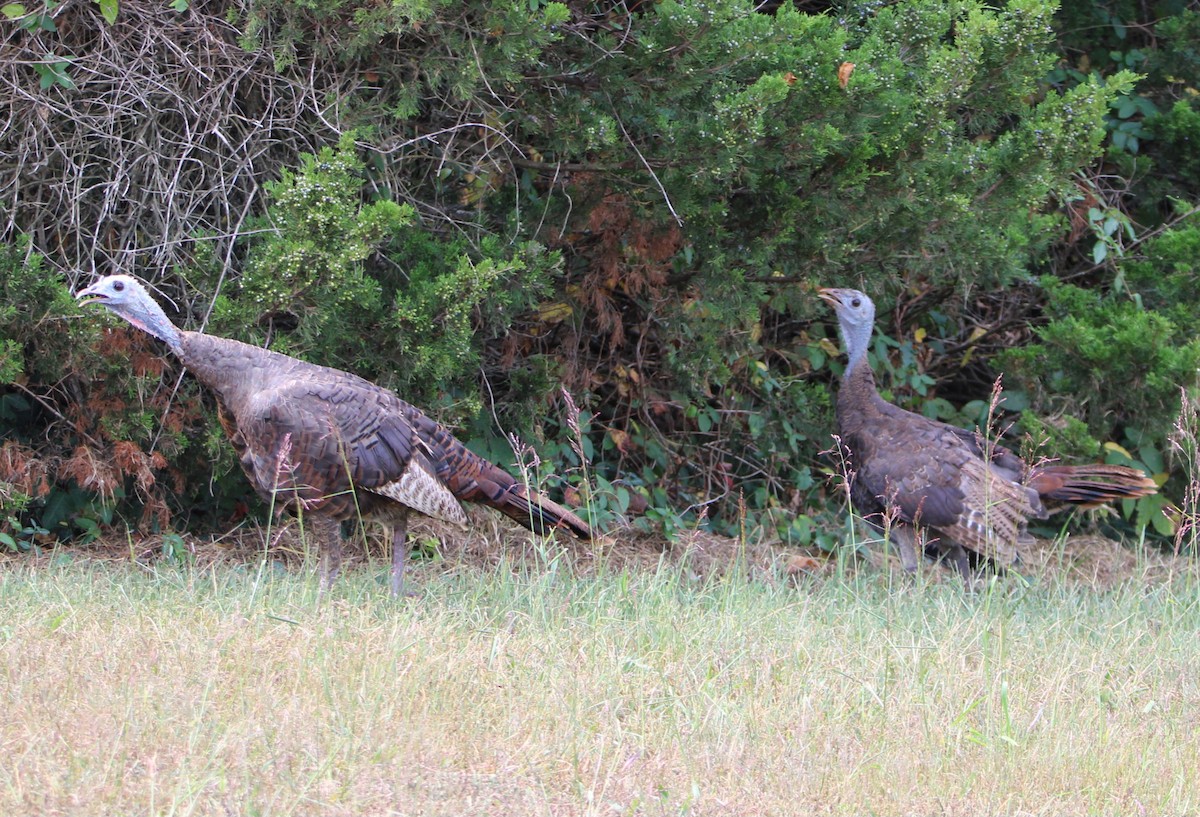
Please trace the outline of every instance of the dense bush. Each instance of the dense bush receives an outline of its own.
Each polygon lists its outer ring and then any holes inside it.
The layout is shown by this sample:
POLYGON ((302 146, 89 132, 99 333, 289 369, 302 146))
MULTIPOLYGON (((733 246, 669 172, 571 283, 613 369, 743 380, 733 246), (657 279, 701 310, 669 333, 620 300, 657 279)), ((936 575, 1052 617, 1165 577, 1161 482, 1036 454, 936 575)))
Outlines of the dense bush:
POLYGON ((449 238, 435 239, 415 224, 414 208, 384 199, 364 205, 361 200, 363 166, 348 138, 336 149, 324 148, 316 155, 304 155, 297 171, 284 170, 280 181, 267 184, 269 208, 265 217, 249 223, 259 235, 249 241, 243 272, 230 287, 221 290, 223 268, 213 263, 208 278, 199 282, 204 291, 221 292, 214 305, 209 330, 259 343, 270 341, 275 349, 335 367, 351 369, 397 390, 423 405, 436 405, 450 393, 467 403, 452 419, 458 422, 480 411, 475 384, 481 350, 492 337, 504 332, 514 315, 529 310, 546 291, 560 265, 557 256, 530 242, 513 246, 485 237, 469 254, 466 242, 449 238))
MULTIPOLYGON (((89 265, 145 273, 178 301, 178 321, 358 372, 393 388, 460 428, 480 452, 511 462, 506 432, 515 430, 541 453, 543 472, 588 466, 599 508, 619 514, 643 493, 654 525, 704 522, 728 533, 758 523, 794 541, 822 540, 830 385, 839 369, 831 320, 812 295, 816 285, 859 284, 877 297, 882 331, 873 354, 883 389, 898 402, 948 420, 976 422, 998 365, 1012 367, 1010 408, 1027 407, 1031 431, 1068 405, 1082 407, 1070 437, 1076 453, 1106 442, 1161 451, 1182 380, 1194 365, 1186 219, 1200 188, 1194 163, 1172 156, 1197 136, 1187 40, 1195 14, 1158 14, 1156 37, 1137 29, 1138 47, 1110 48, 1126 12, 1098 2, 1059 12, 1046 0, 1016 0, 996 9, 972 0, 817 5, 719 0, 627 4, 234 0, 195 3, 179 13, 124 0, 114 23, 86 4, 48 18, 32 4, 7 25, 0 89, 32 125, 0 136, 0 152, 32 157, 40 144, 66 144, 64 161, 44 170, 24 161, 8 176, 10 261, 0 268, 17 291, 29 276, 53 281, 36 255, 70 268, 62 280, 77 287, 89 265), (146 43, 173 37, 171 84, 137 83, 158 73, 146 43), (131 167, 146 181, 127 216, 117 196, 131 167), (586 413, 578 436, 557 386, 563 383, 586 413), (1136 405, 1121 397, 1134 370, 1147 385, 1136 405), (116 217, 140 226, 106 231, 94 225, 116 217), (46 222, 47 208, 73 219, 64 229, 46 222), (151 121, 132 114, 150 102, 162 111, 151 121), (151 257, 166 274, 130 266, 151 257), (28 99, 51 111, 39 120, 28 99)), ((35 323, 0 317, 0 401, 45 403, 4 435, 20 462, 42 461, 46 486, 79 486, 143 524, 228 524, 244 491, 197 389, 154 355, 155 345, 119 327, 97 344, 94 315, 68 337, 35 323), (71 344, 64 368, 11 387, 45 344, 71 344), (90 489, 61 465, 81 450, 118 467, 90 489)), ((63 324, 73 312, 54 283, 54 304, 40 312, 63 324)), ((39 509, 20 499, 25 525, 39 509)))

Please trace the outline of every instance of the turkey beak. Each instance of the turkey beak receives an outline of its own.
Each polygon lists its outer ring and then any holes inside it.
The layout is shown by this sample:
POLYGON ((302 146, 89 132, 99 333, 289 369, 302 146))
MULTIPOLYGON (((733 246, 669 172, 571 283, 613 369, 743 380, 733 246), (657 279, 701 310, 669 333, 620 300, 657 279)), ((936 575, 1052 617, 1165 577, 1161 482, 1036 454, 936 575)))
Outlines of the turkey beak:
POLYGON ((834 288, 821 288, 818 292, 819 297, 836 309, 842 306, 839 296, 839 290, 834 288))
POLYGON ((103 303, 108 297, 105 293, 95 290, 94 285, 83 289, 78 292, 74 296, 78 305, 83 306, 95 303, 103 303))

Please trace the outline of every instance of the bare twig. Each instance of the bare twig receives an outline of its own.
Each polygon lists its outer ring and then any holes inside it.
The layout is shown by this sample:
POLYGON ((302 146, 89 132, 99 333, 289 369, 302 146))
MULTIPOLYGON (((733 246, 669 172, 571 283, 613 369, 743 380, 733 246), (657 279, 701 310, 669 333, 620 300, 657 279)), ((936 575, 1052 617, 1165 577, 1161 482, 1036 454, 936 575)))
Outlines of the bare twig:
POLYGON ((676 211, 665 188, 652 167, 640 151, 635 142, 625 127, 620 117, 616 112, 615 105, 612 109, 613 115, 628 143, 638 157, 647 172, 651 177, 658 188, 670 212, 678 225, 682 227, 684 223, 676 211))

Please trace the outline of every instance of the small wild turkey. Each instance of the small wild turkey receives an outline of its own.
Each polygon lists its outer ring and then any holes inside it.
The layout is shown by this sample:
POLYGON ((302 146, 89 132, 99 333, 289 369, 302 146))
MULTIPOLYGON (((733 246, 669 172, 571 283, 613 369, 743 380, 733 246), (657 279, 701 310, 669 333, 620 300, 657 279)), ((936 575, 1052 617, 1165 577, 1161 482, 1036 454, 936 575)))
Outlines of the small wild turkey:
POLYGON ((79 304, 99 303, 136 327, 163 341, 197 379, 216 393, 220 420, 239 456, 246 475, 263 499, 296 515, 321 548, 321 588, 330 588, 341 562, 341 521, 370 517, 391 524, 393 531, 391 592, 398 596, 402 585, 408 516, 413 511, 461 525, 467 522, 460 500, 488 505, 539 534, 563 527, 584 540, 593 538, 589 526, 569 510, 529 490, 503 470, 472 453, 441 426, 391 392, 357 376, 236 341, 178 329, 138 281, 127 275, 111 275, 78 292, 79 304))
POLYGON ((867 356, 875 315, 873 302, 857 289, 820 289, 819 296, 834 307, 848 360, 836 404, 838 430, 853 507, 876 531, 887 532, 898 546, 905 571, 916 571, 918 533, 950 559, 970 587, 972 576, 966 549, 1006 567, 1017 559, 1017 546, 1032 541, 1025 529, 1030 518, 1043 518, 1069 504, 1092 508, 1112 500, 1146 496, 1156 492, 1156 484, 1137 469, 1113 465, 1028 465, 1015 454, 976 433, 938 422, 888 403, 878 395, 867 356))

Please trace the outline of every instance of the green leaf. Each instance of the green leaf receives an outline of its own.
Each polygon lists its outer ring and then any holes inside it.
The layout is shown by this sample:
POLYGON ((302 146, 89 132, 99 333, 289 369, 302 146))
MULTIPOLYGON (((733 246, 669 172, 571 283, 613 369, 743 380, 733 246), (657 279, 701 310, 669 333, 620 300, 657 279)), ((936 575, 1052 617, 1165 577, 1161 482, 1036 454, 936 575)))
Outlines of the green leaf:
POLYGON ((1171 536, 1175 533, 1175 523, 1164 512, 1167 502, 1166 498, 1160 494, 1157 494, 1137 500, 1137 507, 1140 518, 1144 520, 1148 519, 1154 530, 1164 537, 1171 536))
POLYGON ((43 527, 48 531, 57 527, 61 524, 65 524, 72 512, 73 501, 66 490, 57 490, 50 493, 45 503, 45 507, 40 520, 43 527))
POLYGON ((119 9, 118 0, 95 0, 99 6, 103 17, 109 25, 115 24, 118 14, 119 9))
POLYGON ((81 532, 80 541, 84 543, 92 542, 99 538, 100 532, 100 527, 98 522, 94 519, 87 517, 79 517, 74 521, 76 528, 81 532))
POLYGON ((1153 473, 1160 473, 1165 470, 1165 464, 1161 453, 1155 445, 1147 444, 1139 447, 1138 453, 1141 460, 1153 473))
POLYGON ((0 12, 9 19, 13 19, 25 16, 27 13, 25 6, 19 3, 8 3, 0 8, 0 12))
POLYGON ((65 70, 65 63, 60 63, 51 67, 52 82, 61 86, 69 90, 74 90, 78 87, 65 70))
POLYGON ((1028 392, 1022 389, 1017 389, 1004 389, 1002 404, 1005 411, 1014 412, 1020 412, 1029 408, 1030 404, 1030 398, 1028 392))
POLYGON ((172 0, 170 6, 174 11, 182 13, 188 10, 190 6, 189 0, 172 0))
POLYGON ((620 513, 625 513, 628 509, 630 501, 630 495, 628 490, 624 487, 618 487, 616 491, 616 497, 618 508, 620 513))
POLYGON ((77 86, 66 72, 67 67, 71 64, 74 58, 70 56, 59 56, 52 53, 46 53, 43 57, 44 62, 33 65, 40 78, 39 86, 44 90, 56 84, 73 91, 77 86))
POLYGON ((1102 264, 1108 253, 1108 248, 1107 244, 1101 241, 1097 241, 1093 247, 1093 259, 1095 264, 1102 264))

